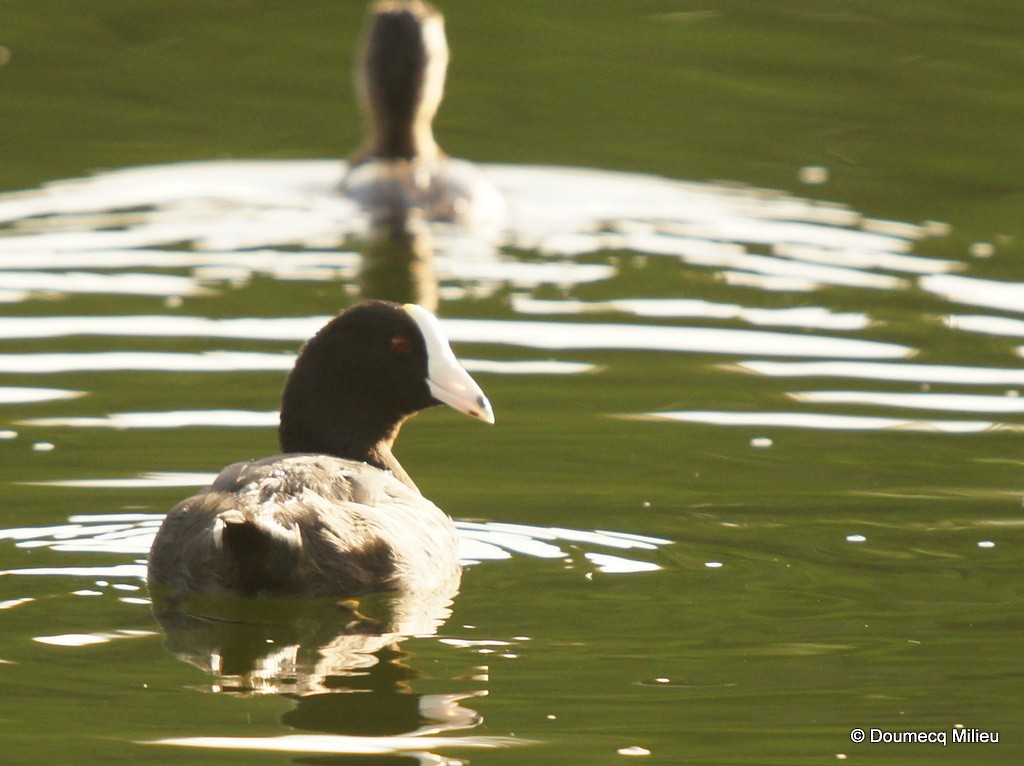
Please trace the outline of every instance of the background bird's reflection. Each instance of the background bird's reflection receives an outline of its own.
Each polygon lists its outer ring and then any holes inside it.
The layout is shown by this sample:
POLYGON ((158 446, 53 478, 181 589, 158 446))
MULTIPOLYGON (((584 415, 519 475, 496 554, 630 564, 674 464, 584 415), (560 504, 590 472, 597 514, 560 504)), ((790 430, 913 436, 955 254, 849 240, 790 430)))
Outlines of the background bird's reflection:
POLYGON ((435 274, 433 240, 429 226, 418 209, 390 209, 372 216, 369 234, 361 249, 362 261, 359 282, 360 295, 365 299, 382 299, 402 303, 416 303, 434 312, 438 305, 438 288, 435 274))

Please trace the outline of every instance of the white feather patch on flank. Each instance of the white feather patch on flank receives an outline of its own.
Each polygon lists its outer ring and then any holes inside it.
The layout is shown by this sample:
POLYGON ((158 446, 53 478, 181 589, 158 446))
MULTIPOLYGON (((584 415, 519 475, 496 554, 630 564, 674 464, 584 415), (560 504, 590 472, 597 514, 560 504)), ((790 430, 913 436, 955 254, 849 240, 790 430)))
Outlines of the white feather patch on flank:
POLYGON ((223 531, 225 526, 225 522, 222 517, 217 517, 214 523, 212 531, 212 535, 215 548, 219 550, 223 550, 223 531))
POLYGON ((228 524, 251 524, 264 533, 276 540, 294 548, 301 548, 301 532, 298 526, 287 526, 280 523, 270 514, 259 514, 247 517, 236 511, 227 511, 216 518, 211 532, 215 547, 222 551, 224 547, 224 531, 228 524))
POLYGON ((301 547, 301 533, 298 526, 286 526, 277 521, 274 517, 268 514, 261 514, 250 520, 260 529, 276 539, 290 547, 297 548, 301 547))

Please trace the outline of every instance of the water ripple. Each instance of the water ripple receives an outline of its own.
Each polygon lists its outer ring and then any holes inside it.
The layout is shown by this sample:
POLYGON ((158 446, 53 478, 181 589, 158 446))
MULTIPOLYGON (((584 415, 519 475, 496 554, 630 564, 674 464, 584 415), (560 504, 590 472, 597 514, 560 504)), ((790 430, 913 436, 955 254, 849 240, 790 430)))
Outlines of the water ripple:
MULTIPOLYGON (((860 359, 906 357, 915 350, 900 344, 816 335, 719 328, 658 326, 635 324, 542 322, 470 319, 442 319, 442 326, 452 343, 482 343, 548 349, 642 350, 734 354, 758 353, 782 356, 833 357, 860 359)), ((49 338, 67 336, 166 337, 217 338, 275 340, 300 342, 311 336, 331 318, 326 316, 310 317, 216 319, 196 316, 152 315, 127 316, 0 317, 0 338, 49 338)))
POLYGON ((988 431, 1024 431, 1024 426, 987 421, 961 420, 925 420, 803 412, 747 412, 725 411, 666 411, 627 416, 636 419, 657 420, 727 426, 752 427, 771 427, 836 430, 875 431, 884 430, 929 432, 951 434, 978 433, 988 431))
POLYGON ((1024 368, 999 368, 979 366, 842 361, 806 362, 786 362, 762 360, 752 360, 737 363, 730 366, 738 370, 774 377, 832 377, 856 379, 903 381, 907 382, 976 385, 1024 385, 1024 368))
POLYGON ((49 388, 15 387, 0 386, 0 404, 22 404, 43 402, 72 399, 84 396, 86 392, 73 390, 49 388))
POLYGON ((719 303, 698 299, 618 299, 590 302, 575 300, 543 300, 524 295, 513 295, 512 308, 520 314, 579 315, 602 313, 624 313, 647 318, 700 318, 744 321, 752 325, 794 327, 840 331, 851 331, 863 329, 871 325, 868 316, 860 312, 836 312, 823 307, 806 306, 789 308, 761 308, 719 303))
MULTIPOLYGON (((661 568, 659 564, 633 556, 620 555, 622 551, 649 552, 672 543, 666 539, 622 532, 545 527, 497 522, 455 521, 460 541, 460 559, 465 566, 524 555, 536 558, 572 560, 581 546, 595 550, 584 550, 581 556, 598 570, 607 573, 651 572, 661 568)), ((146 556, 164 514, 123 513, 72 516, 65 525, 0 529, 0 540, 12 540, 19 549, 41 548, 68 553, 99 553, 146 556)), ((36 485, 76 488, 132 488, 206 486, 215 478, 213 474, 156 473, 125 479, 62 480, 32 483, 36 485)), ((0 574, 145 578, 144 558, 133 563, 110 566, 68 566, 10 569, 0 574)))
MULTIPOLYGON (((673 257, 693 266, 715 269, 772 289, 780 279, 810 290, 826 284, 878 289, 904 289, 903 273, 937 278, 961 266, 955 262, 907 254, 915 241, 944 234, 936 227, 868 220, 843 205, 801 199, 780 192, 744 187, 676 181, 642 174, 555 167, 494 165, 480 167, 507 202, 509 212, 501 227, 469 237, 451 229, 437 229, 438 268, 442 278, 516 279, 512 271, 545 266, 494 261, 499 247, 521 248, 568 259, 610 248, 673 257), (473 275, 474 268, 492 271, 473 275)), ((6 236, 0 237, 0 269, 25 268, 15 261, 29 251, 39 256, 39 268, 82 268, 82 264, 60 259, 62 254, 96 254, 84 261, 116 268, 143 265, 155 268, 210 265, 229 265, 248 274, 261 270, 286 279, 288 270, 327 266, 352 272, 353 254, 336 252, 325 256, 331 263, 311 263, 272 248, 332 249, 349 238, 367 233, 365 213, 335 191, 347 167, 337 161, 218 161, 121 169, 91 177, 50 183, 39 189, 0 195, 0 223, 6 223, 6 236), (213 251, 237 254, 243 250, 253 253, 253 264, 226 255, 219 260, 213 251), (182 242, 201 252, 170 255, 163 247, 181 251, 182 242)), ((605 266, 567 263, 557 267, 569 271, 574 265, 591 270, 564 274, 565 283, 608 278, 613 272, 605 266)), ((925 289, 943 289, 941 282, 923 284, 925 289)))
POLYGON ((426 752, 430 750, 451 748, 490 749, 529 744, 529 741, 511 737, 466 736, 462 737, 416 736, 364 736, 295 734, 272 737, 186 737, 147 741, 142 744, 221 749, 274 752, 367 755, 403 754, 416 756, 421 755, 421 763, 445 764, 451 762, 426 752))
POLYGON ((806 391, 786 394, 795 401, 819 404, 859 404, 898 408, 920 409, 972 413, 1024 413, 1024 400, 1014 395, 988 395, 923 392, 822 391, 806 391))

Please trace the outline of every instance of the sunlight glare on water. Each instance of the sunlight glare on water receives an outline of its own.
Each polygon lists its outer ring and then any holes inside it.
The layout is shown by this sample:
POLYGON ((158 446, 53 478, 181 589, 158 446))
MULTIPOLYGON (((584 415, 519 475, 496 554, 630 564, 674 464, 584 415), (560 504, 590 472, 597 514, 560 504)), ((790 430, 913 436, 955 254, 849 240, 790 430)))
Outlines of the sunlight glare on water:
POLYGON ((20 404, 72 399, 84 396, 86 392, 63 389, 18 387, 0 386, 0 405, 20 404))
MULTIPOLYGON (((1010 424, 987 421, 901 419, 896 418, 801 412, 744 412, 674 411, 648 413, 634 417, 642 419, 711 424, 725 426, 794 428, 840 430, 898 430, 929 431, 939 433, 974 433, 991 430, 1003 430, 1024 431, 1024 425, 1010 424)), ((836 401, 836 399, 811 398, 810 401, 836 401)))
MULTIPOLYGON (((608 531, 591 531, 502 523, 486 523, 458 521, 456 525, 460 540, 460 559, 465 566, 487 561, 502 560, 518 554, 544 559, 570 559, 579 544, 614 550, 652 551, 672 542, 666 539, 608 531)), ((44 528, 0 529, 0 540, 14 540, 17 547, 24 549, 46 548, 54 551, 129 554, 145 555, 163 518, 162 514, 125 513, 71 516, 67 524, 44 528)), ((65 480, 32 483, 38 486, 90 489, 135 489, 159 487, 204 487, 217 478, 212 474, 147 474, 136 478, 65 480)), ((74 567, 6 570, 0 574, 85 576, 89 577, 103 575, 145 577, 145 567, 141 563, 110 568, 74 567)), ((583 556, 602 572, 615 573, 656 571, 661 568, 658 564, 599 551, 586 551, 583 556)))
MULTIPOLYGON (((488 358, 466 358, 465 366, 527 423, 523 400, 547 389, 591 413, 523 438, 546 454, 584 422, 578 449, 589 450, 623 428, 679 472, 679 487, 698 486, 706 474, 732 493, 747 480, 722 478, 709 453, 730 453, 728 437, 709 452, 692 429, 744 430, 736 445, 785 462, 793 441, 778 434, 844 433, 852 439, 895 432, 933 440, 1021 433, 1020 399, 1004 391, 980 393, 970 386, 1024 386, 1024 371, 934 353, 931 336, 894 333, 888 297, 918 295, 997 310, 1011 306, 1016 285, 966 275, 963 261, 920 255, 914 248, 948 233, 896 221, 873 221, 845 207, 762 190, 568 168, 489 166, 484 169, 508 203, 504 228, 474 235, 438 226, 432 233, 444 328, 455 347, 480 346, 488 358), (764 388, 773 379, 814 378, 814 390, 764 388), (968 414, 998 413, 1003 420, 919 417, 921 410, 968 414), (663 382, 648 388, 622 376, 636 364, 663 382), (671 293, 654 289, 669 268, 683 270, 671 293), (593 414, 586 392, 616 401, 593 414), (857 390, 857 380, 893 385, 894 390, 857 390), (502 306, 496 315, 482 315, 474 300, 502 306), (944 386, 934 391, 899 386, 944 386)), ((367 234, 363 213, 334 194, 339 163, 252 161, 132 168, 0 196, 0 265, 8 311, 0 319, 0 374, 74 380, 74 388, 0 386, 0 401, 27 409, 9 416, 13 445, 51 443, 58 460, 78 438, 98 445, 41 475, 18 474, 23 492, 73 493, 80 512, 0 530, 15 552, 0 582, 13 584, 11 615, 38 609, 37 583, 68 582, 67 597, 126 610, 152 606, 145 594, 127 591, 146 577, 145 556, 166 509, 190 490, 210 484, 221 464, 253 456, 253 438, 272 451, 281 375, 291 368, 297 346, 326 323, 332 310, 350 299, 362 262, 350 243, 367 234), (195 443, 201 428, 204 442, 237 441, 220 459, 151 458, 141 450, 132 471, 89 472, 92 457, 142 444, 195 443), (287 296, 270 305, 213 310, 218 301, 254 293, 261 284, 284 294, 303 285, 329 291, 325 306, 287 296), (261 374, 260 407, 243 406, 237 381, 219 390, 221 376, 253 381, 261 374), (134 302, 83 310, 78 302, 105 294, 134 302), (43 293, 54 303, 52 312, 27 311, 43 293)), ((676 483, 648 485, 627 474, 616 479, 628 495, 605 494, 601 483, 627 465, 658 465, 618 436, 610 465, 573 494, 541 482, 524 503, 531 524, 516 519, 525 500, 463 500, 454 509, 467 585, 453 607, 448 593, 417 605, 398 600, 389 632, 372 639, 338 633, 267 636, 260 651, 239 665, 229 655, 247 620, 162 626, 174 655, 209 674, 208 693, 297 694, 299 711, 359 667, 387 674, 392 661, 376 655, 392 640, 418 641, 419 651, 462 650, 507 664, 535 651, 506 639, 528 631, 516 625, 472 639, 443 624, 453 609, 481 609, 472 584, 502 581, 501 569, 560 578, 558 587, 631 588, 623 602, 634 603, 654 577, 689 578, 688 590, 717 587, 692 578, 743 578, 761 554, 752 552, 791 526, 751 514, 761 501, 747 497, 730 510, 714 507, 714 492, 624 519, 621 511, 653 488, 661 501, 676 483), (445 630, 433 649, 409 635, 429 636, 445 630), (745 529, 760 529, 755 542, 740 542, 745 529), (561 511, 533 508, 545 496, 561 511)), ((435 761, 434 747, 504 748, 505 740, 471 736, 402 739, 409 726, 374 737, 327 734, 244 737, 189 736, 146 739, 152 744, 301 753, 405 753, 435 761)), ((70 631, 31 630, 31 643, 55 651, 94 651, 155 632, 124 627, 111 615, 107 623, 70 631)), ((891 541, 877 529, 854 548, 882 563, 934 549, 936 559, 961 555, 933 542, 891 541)), ((1016 319, 958 315, 946 307, 942 332, 1019 336, 1016 319)), ((749 650, 751 656, 802 657, 813 642, 799 638, 749 650)), ((957 495, 912 487, 891 493, 902 498, 957 495)), ((847 545, 863 522, 848 522, 833 545, 847 545)), ((819 565, 802 552, 789 558, 797 569, 810 572, 819 565)), ((476 713, 456 706, 460 729, 476 726, 476 713)), ((656 631, 671 630, 672 618, 643 618, 656 631)), ((1000 550, 976 534, 969 544, 976 551, 1000 550)), ((850 554, 813 542, 838 562, 850 554)), ((850 496, 873 498, 873 491, 852 484, 850 496)), ((542 613, 551 607, 535 592, 528 597, 542 613)), ((486 679, 491 668, 452 675, 486 679)), ((434 462, 439 475, 463 466, 434 462)), ((611 630, 599 617, 593 636, 611 630)))

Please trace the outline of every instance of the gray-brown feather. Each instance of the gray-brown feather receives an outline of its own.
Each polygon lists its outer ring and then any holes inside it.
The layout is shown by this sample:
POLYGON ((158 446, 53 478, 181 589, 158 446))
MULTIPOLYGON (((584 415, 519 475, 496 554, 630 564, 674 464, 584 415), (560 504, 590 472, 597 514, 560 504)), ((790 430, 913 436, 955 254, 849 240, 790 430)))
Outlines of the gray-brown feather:
POLYGON ((172 509, 156 537, 149 558, 149 581, 176 592, 199 592, 250 595, 356 595, 371 590, 436 588, 459 575, 456 533, 450 519, 423 496, 388 473, 366 464, 325 455, 283 455, 227 466, 209 487, 172 509))

